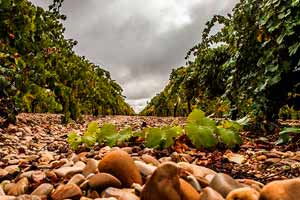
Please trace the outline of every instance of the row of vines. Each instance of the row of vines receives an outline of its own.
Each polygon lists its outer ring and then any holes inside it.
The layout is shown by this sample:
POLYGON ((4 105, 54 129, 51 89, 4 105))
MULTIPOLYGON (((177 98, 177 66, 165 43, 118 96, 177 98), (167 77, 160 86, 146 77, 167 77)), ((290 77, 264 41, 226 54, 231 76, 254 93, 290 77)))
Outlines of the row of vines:
POLYGON ((300 119, 300 16, 300 0, 241 0, 234 8, 231 14, 224 16, 215 15, 207 24, 202 34, 202 41, 191 49, 187 55, 187 66, 172 71, 169 83, 162 92, 153 98, 141 113, 142 115, 177 116, 187 116, 195 106, 200 108, 210 115, 217 117, 230 117, 234 119, 248 115, 255 117, 258 121, 276 121, 279 117, 300 119), (215 34, 211 34, 211 29, 216 26, 222 28, 215 34))
POLYGON ((67 121, 71 119, 79 119, 82 114, 92 114, 96 115, 115 114, 119 114, 130 115, 135 113, 124 100, 121 87, 111 78, 109 73, 85 58, 76 54, 72 48, 78 43, 71 39, 65 39, 64 34, 65 28, 61 22, 67 18, 59 12, 62 4, 62 0, 55 0, 47 11, 40 7, 35 6, 27 0, 2 0, 0 3, 0 115, 4 120, 1 125, 6 126, 11 122, 15 122, 17 112, 51 112, 64 114, 63 120, 67 121))

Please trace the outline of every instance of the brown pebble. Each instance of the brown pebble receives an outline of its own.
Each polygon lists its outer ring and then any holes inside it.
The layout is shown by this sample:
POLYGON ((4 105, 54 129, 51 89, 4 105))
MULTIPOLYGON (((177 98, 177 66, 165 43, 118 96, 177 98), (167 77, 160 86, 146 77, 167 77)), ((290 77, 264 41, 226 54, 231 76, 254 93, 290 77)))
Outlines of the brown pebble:
POLYGON ((106 188, 111 187, 120 188, 121 186, 121 182, 115 177, 109 174, 105 173, 98 173, 100 174, 93 175, 89 180, 89 184, 92 189, 102 190, 106 188))
POLYGON ((179 174, 179 170, 176 164, 171 162, 166 162, 160 165, 159 165, 155 172, 152 175, 145 185, 141 193, 141 200, 155 200, 159 199, 170 200, 181 200, 180 182, 178 172, 179 174))
POLYGON ((71 198, 80 198, 82 196, 82 192, 80 188, 75 184, 69 184, 65 185, 61 185, 57 187, 55 191, 51 194, 52 199, 57 200, 59 200, 71 198))
POLYGON ((198 200, 200 199, 200 195, 189 183, 184 180, 180 178, 180 186, 181 196, 181 200, 198 200))
POLYGON ((260 195, 259 192, 252 188, 248 187, 246 187, 242 188, 236 189, 232 191, 227 195, 226 200, 258 200, 260 195))
POLYGON ((100 161, 98 166, 99 172, 103 172, 108 173, 114 176, 119 179, 124 187, 128 187, 129 189, 133 183, 137 183, 142 185, 142 179, 141 175, 139 171, 135 165, 133 160, 130 156, 129 154, 124 151, 119 150, 115 150, 106 154, 102 160, 100 161))
POLYGON ((262 189, 260 198, 258 199, 261 200, 299 200, 300 198, 300 181, 299 177, 294 179, 278 181, 274 181, 268 184, 262 189))

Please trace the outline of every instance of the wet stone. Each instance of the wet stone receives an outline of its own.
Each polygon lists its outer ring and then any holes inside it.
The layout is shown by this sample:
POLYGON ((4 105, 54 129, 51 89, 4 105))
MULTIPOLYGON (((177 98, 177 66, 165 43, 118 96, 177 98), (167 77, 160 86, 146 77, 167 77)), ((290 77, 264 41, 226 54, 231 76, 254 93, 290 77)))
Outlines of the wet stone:
POLYGON ((80 198, 82 196, 82 192, 80 188, 77 185, 73 184, 68 184, 66 185, 62 185, 58 186, 55 190, 51 195, 51 198, 55 200, 58 200, 72 198, 80 198))
POLYGON ((40 196, 42 197, 46 197, 53 191, 54 187, 52 184, 46 183, 44 183, 42 184, 35 189, 31 194, 32 195, 40 196))

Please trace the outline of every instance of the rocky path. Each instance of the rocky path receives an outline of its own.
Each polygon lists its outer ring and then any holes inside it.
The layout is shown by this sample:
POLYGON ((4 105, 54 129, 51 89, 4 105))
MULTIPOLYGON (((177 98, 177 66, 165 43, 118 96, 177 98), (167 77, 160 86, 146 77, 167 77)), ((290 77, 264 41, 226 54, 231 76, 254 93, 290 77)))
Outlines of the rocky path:
POLYGON ((300 199, 300 180, 296 179, 299 175, 300 169, 300 151, 295 147, 290 151, 273 145, 274 137, 264 138, 250 137, 249 133, 243 133, 244 144, 235 152, 221 148, 213 152, 196 150, 182 139, 178 140, 173 148, 162 151, 144 148, 142 144, 137 146, 128 144, 122 147, 97 147, 91 151, 80 150, 76 153, 72 151, 66 141, 67 134, 72 131, 84 132, 88 123, 96 120, 100 125, 107 122, 115 124, 119 128, 129 126, 136 130, 149 126, 151 127, 185 123, 185 118, 130 117, 125 116, 105 117, 101 118, 85 117, 82 123, 71 123, 67 125, 60 125, 60 115, 42 114, 20 114, 16 126, 11 125, 6 129, 0 129, 0 199, 76 199, 140 199, 190 199, 211 200, 215 199, 244 200, 274 200, 278 199, 289 200, 300 199), (279 183, 273 180, 286 180, 279 183), (263 185, 272 182, 266 186, 263 185))

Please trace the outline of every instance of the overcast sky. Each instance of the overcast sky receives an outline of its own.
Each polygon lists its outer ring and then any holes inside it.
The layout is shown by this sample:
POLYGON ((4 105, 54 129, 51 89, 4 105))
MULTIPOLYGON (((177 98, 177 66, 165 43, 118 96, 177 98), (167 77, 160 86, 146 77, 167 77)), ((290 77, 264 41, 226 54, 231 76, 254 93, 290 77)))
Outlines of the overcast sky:
MULTIPOLYGON (((85 56, 93 62, 102 66, 111 73, 112 78, 118 82, 124 90, 123 94, 127 97, 126 101, 133 106, 136 111, 140 111, 145 105, 147 100, 149 100, 163 89, 167 83, 171 69, 183 66, 185 62, 184 58, 188 50, 200 41, 202 31, 206 22, 215 14, 226 14, 230 12, 238 0, 65 0, 63 6, 62 13, 67 15, 67 21, 64 23, 66 28, 65 37, 77 40, 78 44, 75 49, 79 55, 85 56)), ((46 0, 30 0, 35 4, 45 7, 52 1, 46 0)))

